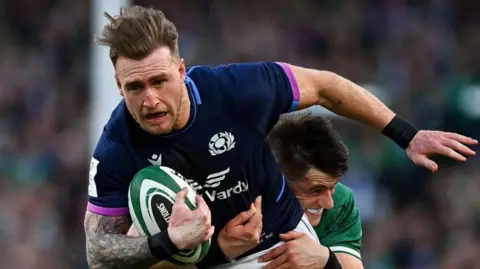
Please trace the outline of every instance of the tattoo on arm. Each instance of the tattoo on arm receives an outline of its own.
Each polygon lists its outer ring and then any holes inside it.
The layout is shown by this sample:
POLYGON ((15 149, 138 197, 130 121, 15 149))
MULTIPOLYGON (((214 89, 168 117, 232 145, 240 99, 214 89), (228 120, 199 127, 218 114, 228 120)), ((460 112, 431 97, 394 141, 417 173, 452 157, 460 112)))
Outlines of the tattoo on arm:
POLYGON ((131 224, 130 216, 119 216, 115 217, 98 215, 91 212, 87 212, 85 218, 84 226, 86 235, 87 256, 88 264, 93 269, 120 268, 146 268, 158 262, 152 255, 148 246, 147 237, 135 237, 127 236, 126 234, 131 224))

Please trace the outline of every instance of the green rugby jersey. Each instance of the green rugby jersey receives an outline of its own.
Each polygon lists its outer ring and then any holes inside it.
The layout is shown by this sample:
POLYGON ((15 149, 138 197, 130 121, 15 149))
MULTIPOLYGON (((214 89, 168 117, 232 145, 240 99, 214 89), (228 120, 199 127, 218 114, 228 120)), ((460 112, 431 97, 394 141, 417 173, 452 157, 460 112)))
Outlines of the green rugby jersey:
POLYGON ((314 229, 322 245, 330 248, 335 253, 344 253, 349 254, 361 259, 360 248, 361 248, 362 230, 360 216, 358 207, 355 204, 353 193, 351 189, 339 182, 336 186, 334 197, 334 207, 330 210, 324 210, 320 223, 314 229))

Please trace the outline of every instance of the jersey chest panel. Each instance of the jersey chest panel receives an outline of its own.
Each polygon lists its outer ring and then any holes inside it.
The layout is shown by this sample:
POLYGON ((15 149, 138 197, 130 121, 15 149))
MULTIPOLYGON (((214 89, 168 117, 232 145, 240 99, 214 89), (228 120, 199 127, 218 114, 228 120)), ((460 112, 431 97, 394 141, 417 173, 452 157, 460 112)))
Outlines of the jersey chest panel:
POLYGON ((205 200, 211 209, 214 222, 231 219, 235 216, 233 213, 247 210, 262 188, 265 180, 263 171, 257 171, 261 166, 261 159, 257 160, 263 143, 261 136, 254 132, 252 128, 240 120, 225 116, 210 119, 198 120, 182 133, 174 136, 154 139, 144 145, 141 150, 137 150, 138 154, 142 160, 142 166, 155 165, 167 166, 179 172, 185 179, 205 200))

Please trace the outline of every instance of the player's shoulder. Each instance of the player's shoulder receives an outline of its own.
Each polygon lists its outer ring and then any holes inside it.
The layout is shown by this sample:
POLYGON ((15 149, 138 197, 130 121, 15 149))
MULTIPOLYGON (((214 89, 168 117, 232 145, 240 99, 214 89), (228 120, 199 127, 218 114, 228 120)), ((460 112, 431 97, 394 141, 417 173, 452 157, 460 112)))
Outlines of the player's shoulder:
POLYGON ((284 64, 280 63, 272 62, 256 61, 258 62, 243 62, 214 65, 199 65, 190 67, 187 71, 187 75, 197 83, 212 83, 212 79, 216 79, 216 83, 220 83, 224 80, 233 80, 247 76, 252 77, 256 75, 265 75, 263 74, 275 75, 275 72, 279 72, 284 69, 284 64))
POLYGON ((202 97, 210 98, 207 96, 216 96, 212 99, 217 102, 215 97, 222 96, 227 101, 233 101, 241 103, 243 98, 250 102, 252 94, 267 94, 267 91, 263 91, 258 89, 270 88, 273 85, 277 85, 278 80, 287 85, 288 77, 286 72, 280 63, 270 62, 244 62, 242 63, 233 63, 218 65, 210 65, 194 66, 188 69, 187 74, 187 80, 191 80, 202 97))
POLYGON ((122 99, 110 115, 110 117, 104 127, 103 132, 108 134, 112 137, 116 137, 120 138, 122 133, 126 132, 127 125, 126 120, 127 122, 126 115, 126 107, 124 99, 122 99))
POLYGON ((121 141, 121 139, 110 132, 105 128, 104 129, 96 145, 94 153, 94 157, 100 159, 105 159, 116 158, 124 156, 126 152, 126 150, 121 141))
POLYGON ((279 62, 259 61, 252 61, 250 62, 236 62, 219 64, 199 65, 195 65, 187 68, 187 74, 192 74, 198 72, 211 72, 215 73, 222 72, 228 70, 233 70, 238 68, 241 69, 255 68, 273 66, 281 66, 284 64, 279 62))
POLYGON ((117 166, 120 165, 128 165, 131 161, 131 157, 127 146, 128 142, 128 127, 127 120, 125 116, 125 105, 123 99, 113 111, 109 120, 105 126, 101 134, 94 151, 93 158, 104 163, 111 163, 117 166))
POLYGON ((138 169, 135 159, 123 141, 122 141, 117 137, 111 135, 104 129, 96 146, 91 161, 91 174, 94 166, 95 175, 95 179, 97 182, 102 182, 115 185, 122 182, 126 184, 131 179, 138 169))
POLYGON ((340 208, 345 206, 354 204, 354 195, 352 190, 347 186, 340 182, 336 184, 335 189, 334 198, 333 196, 334 204, 334 208, 340 208))

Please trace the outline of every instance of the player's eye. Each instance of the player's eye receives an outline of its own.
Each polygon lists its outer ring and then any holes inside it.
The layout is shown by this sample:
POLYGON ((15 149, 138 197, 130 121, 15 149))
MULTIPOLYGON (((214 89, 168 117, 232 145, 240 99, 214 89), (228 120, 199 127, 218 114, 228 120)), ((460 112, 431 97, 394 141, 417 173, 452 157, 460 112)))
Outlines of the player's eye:
POLYGON ((320 187, 315 189, 311 192, 317 194, 325 192, 327 189, 326 187, 320 187))
POLYGON ((153 86, 162 86, 165 81, 166 80, 153 80, 152 83, 153 86))
POLYGON ((143 85, 139 83, 131 83, 133 84, 128 84, 126 87, 127 90, 130 91, 138 91, 143 89, 143 85))
POLYGON ((142 87, 138 86, 133 86, 128 88, 130 89, 128 90, 133 91, 138 91, 142 89, 142 87))

